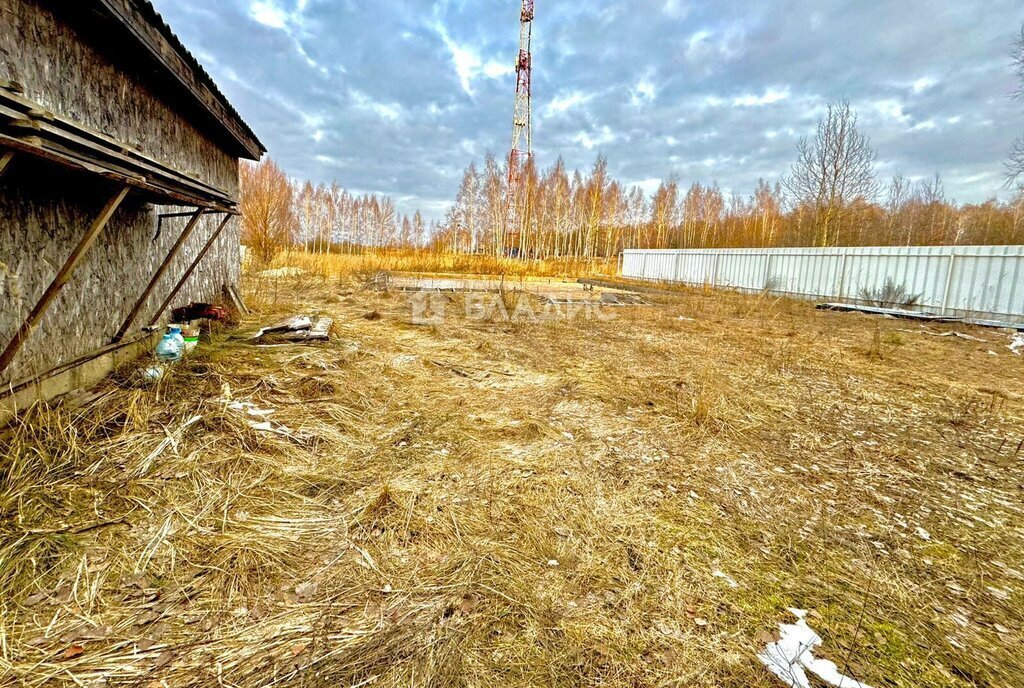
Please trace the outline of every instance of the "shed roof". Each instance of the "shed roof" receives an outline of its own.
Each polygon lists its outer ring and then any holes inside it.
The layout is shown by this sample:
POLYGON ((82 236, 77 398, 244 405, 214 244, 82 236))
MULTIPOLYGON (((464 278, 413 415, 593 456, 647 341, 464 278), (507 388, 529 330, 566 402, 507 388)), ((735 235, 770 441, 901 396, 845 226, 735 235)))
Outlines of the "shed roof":
POLYGON ((258 159, 267 150, 223 94, 199 62, 183 45, 149 0, 97 0, 92 6, 93 10, 113 20, 126 31, 132 40, 163 70, 182 86, 196 103, 210 114, 223 131, 240 147, 240 157, 258 159))

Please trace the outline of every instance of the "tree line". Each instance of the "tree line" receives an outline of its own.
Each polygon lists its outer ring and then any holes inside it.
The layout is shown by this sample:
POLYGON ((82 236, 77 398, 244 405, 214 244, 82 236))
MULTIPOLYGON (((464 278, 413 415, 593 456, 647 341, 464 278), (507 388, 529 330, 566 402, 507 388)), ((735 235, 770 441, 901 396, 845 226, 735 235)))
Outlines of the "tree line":
MULTIPOLYGON (((627 186, 610 176, 607 159, 600 154, 588 172, 569 171, 561 157, 547 170, 539 170, 531 157, 515 171, 517 183, 509 184, 509 168, 489 153, 479 168, 474 162, 465 169, 458 192, 444 219, 427 225, 419 211, 410 216, 398 214, 394 201, 386 196, 352 194, 338 186, 291 181, 271 159, 242 167, 241 180, 244 242, 267 261, 283 246, 301 244, 316 252, 398 249, 542 259, 561 258, 583 259, 612 257, 625 248, 1024 244, 1024 185, 1018 185, 1010 200, 959 205, 947 198, 940 175, 915 181, 898 174, 883 184, 875 173, 876 154, 847 101, 830 103, 813 136, 800 139, 790 173, 779 181, 760 180, 750 196, 724 193, 717 183, 682 185, 675 176, 663 181, 650 197, 638 186, 627 186)), ((1007 164, 1007 186, 1024 179, 1024 137, 1018 141, 1007 164)), ((1024 100, 1024 31, 1016 55, 1024 100)))

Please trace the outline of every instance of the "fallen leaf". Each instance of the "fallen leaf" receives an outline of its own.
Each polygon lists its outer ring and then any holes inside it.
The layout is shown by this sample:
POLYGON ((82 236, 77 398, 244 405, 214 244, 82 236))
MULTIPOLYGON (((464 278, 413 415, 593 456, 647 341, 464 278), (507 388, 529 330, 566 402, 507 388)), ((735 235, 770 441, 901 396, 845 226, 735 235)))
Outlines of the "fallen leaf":
POLYGON ((162 616, 156 611, 149 610, 139 616, 136 621, 136 625, 141 626, 151 624, 162 616))
POLYGON ((480 601, 480 596, 474 593, 464 596, 459 606, 459 610, 464 614, 469 614, 477 607, 480 601))
POLYGON ((707 620, 697 616, 694 620, 695 625, 699 627, 706 627, 709 623, 707 620))
POLYGON ((23 602, 24 606, 33 606, 46 599, 47 595, 44 593, 40 592, 31 594, 26 597, 23 602))
POLYGON ((318 589, 318 584, 314 582, 299 583, 295 588, 295 593, 301 598, 307 598, 315 595, 318 589))
POLYGON ((78 657, 84 653, 84 646, 77 644, 69 646, 62 654, 63 659, 72 659, 78 657))
POLYGON ((171 663, 175 655, 171 650, 164 650, 157 658, 153 668, 156 670, 160 669, 171 663))
POLYGON ((107 638, 112 633, 112 627, 109 625, 103 625, 82 631, 79 637, 81 639, 98 640, 107 638))
POLYGON ((292 656, 297 656, 303 653, 307 648, 307 643, 299 643, 291 646, 291 652, 292 656))

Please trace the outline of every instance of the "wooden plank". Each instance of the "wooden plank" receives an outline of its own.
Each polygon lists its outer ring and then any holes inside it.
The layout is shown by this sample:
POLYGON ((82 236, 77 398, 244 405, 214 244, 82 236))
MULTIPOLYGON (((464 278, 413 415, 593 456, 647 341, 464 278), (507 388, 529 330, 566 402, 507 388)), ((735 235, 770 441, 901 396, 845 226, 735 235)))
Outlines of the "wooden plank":
POLYGON ((61 363, 42 373, 20 380, 12 382, 11 384, 0 389, 0 400, 1 400, 41 381, 58 375, 115 351, 132 346, 151 337, 153 333, 146 333, 119 343, 106 345, 87 353, 82 356, 67 362, 61 363))
MULTIPOLYGON (((88 141, 90 145, 112 156, 116 155, 138 166, 146 168, 152 173, 152 168, 157 168, 157 172, 183 179, 189 182, 203 187, 212 193, 227 196, 222 190, 183 173, 127 144, 78 122, 55 114, 46 112, 45 122, 32 123, 42 131, 52 132, 55 136, 88 141)), ((0 115, 6 116, 13 124, 15 120, 28 120, 32 112, 40 112, 41 108, 33 101, 0 89, 0 102, 6 102, 15 109, 0 105, 0 115)))
POLYGON ((124 337, 155 287, 168 268, 171 262, 197 225, 206 208, 199 208, 194 213, 160 265, 141 295, 136 302, 113 338, 112 342, 117 343, 124 337))
POLYGON ((184 285, 195 269, 206 255, 229 222, 234 215, 228 214, 218 226, 202 249, 154 314, 148 324, 151 327, 156 325, 163 313, 168 307, 173 299, 184 285))
POLYGON ((233 285, 227 284, 229 285, 224 285, 224 290, 232 304, 241 316, 245 316, 249 314, 249 310, 233 285))
POLYGON ((130 187, 124 185, 112 196, 67 259, 17 332, 0 355, 0 373, 4 372, 57 296, 63 288, 115 211, 127 195, 130 187))
POLYGON ((164 186, 152 183, 144 177, 135 175, 115 166, 103 167, 94 159, 86 159, 52 142, 42 140, 38 137, 11 137, 0 133, 0 144, 74 169, 98 175, 121 184, 127 184, 158 197, 162 200, 170 200, 182 205, 209 205, 214 211, 238 214, 234 208, 226 207, 215 200, 189 193, 181 193, 164 186))
POLYGON ((11 162, 14 156, 14 151, 9 150, 4 152, 0 158, 0 175, 2 175, 7 168, 11 162))

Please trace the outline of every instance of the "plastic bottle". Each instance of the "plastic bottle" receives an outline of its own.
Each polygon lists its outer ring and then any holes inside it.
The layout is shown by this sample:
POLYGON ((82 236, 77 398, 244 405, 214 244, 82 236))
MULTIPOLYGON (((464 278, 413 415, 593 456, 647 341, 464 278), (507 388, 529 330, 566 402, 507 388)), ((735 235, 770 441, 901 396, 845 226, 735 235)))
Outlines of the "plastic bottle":
POLYGON ((173 325, 173 324, 168 327, 168 334, 173 336, 179 347, 179 353, 183 353, 185 350, 185 340, 179 325, 173 325))
POLYGON ((163 336, 161 340, 157 345, 155 352, 158 359, 164 362, 174 362, 181 358, 183 347, 183 340, 179 343, 180 335, 176 338, 173 333, 168 333, 163 336))

